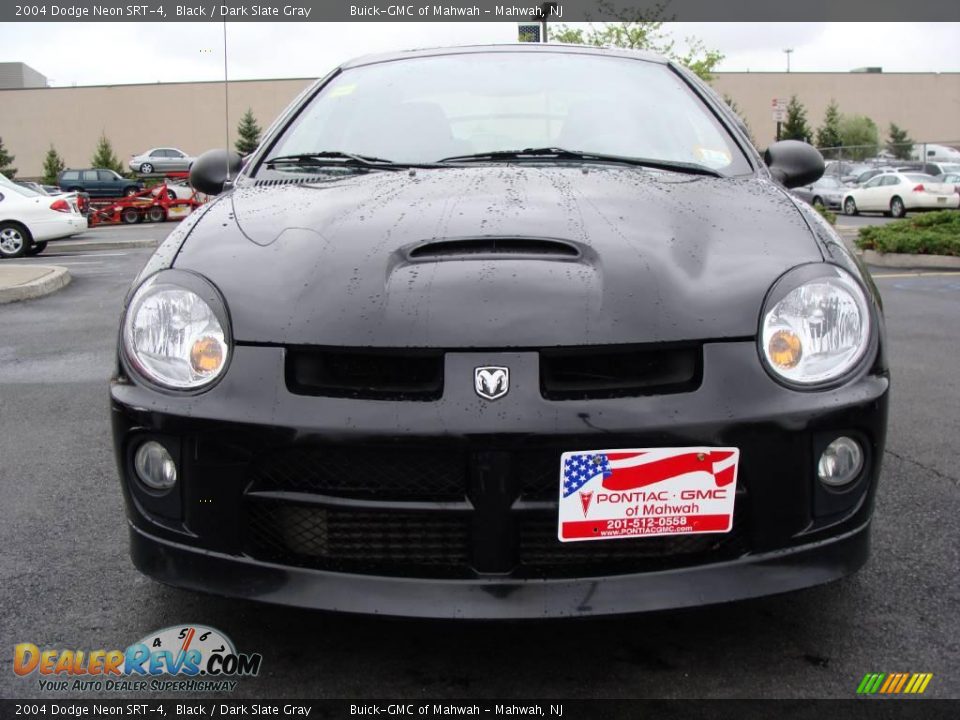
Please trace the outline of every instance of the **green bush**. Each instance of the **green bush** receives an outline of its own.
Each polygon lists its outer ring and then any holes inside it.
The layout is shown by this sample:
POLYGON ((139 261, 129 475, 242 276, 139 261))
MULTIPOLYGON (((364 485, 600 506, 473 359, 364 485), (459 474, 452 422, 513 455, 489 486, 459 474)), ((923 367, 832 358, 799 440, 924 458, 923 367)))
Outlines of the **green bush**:
POLYGON ((885 253, 929 254, 960 256, 960 211, 952 210, 944 210, 924 214, 883 225, 861 227, 856 243, 859 248, 885 253))
POLYGON ((836 213, 835 213, 824 206, 819 204, 813 206, 814 208, 830 225, 835 226, 836 224, 837 217, 836 213))

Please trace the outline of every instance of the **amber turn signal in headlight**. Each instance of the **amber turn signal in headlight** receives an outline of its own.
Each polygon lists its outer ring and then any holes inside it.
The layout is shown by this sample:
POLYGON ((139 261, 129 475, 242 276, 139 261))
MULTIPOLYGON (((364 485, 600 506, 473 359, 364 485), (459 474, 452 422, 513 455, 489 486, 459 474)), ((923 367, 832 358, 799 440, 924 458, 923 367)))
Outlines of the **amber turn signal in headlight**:
POLYGON ((759 337, 760 350, 768 370, 773 376, 790 384, 805 386, 825 385, 846 376, 859 365, 869 347, 871 334, 871 315, 866 297, 858 282, 846 271, 834 265, 824 264, 797 268, 781 278, 771 291, 762 316, 759 337))
POLYGON ((206 336, 195 341, 191 349, 190 358, 191 366, 196 373, 203 375, 208 375, 217 371, 222 365, 224 358, 220 340, 217 338, 206 336))
POLYGON ((174 390, 194 390, 207 386, 222 374, 229 358, 230 342, 227 316, 218 293, 207 281, 193 274, 165 271, 145 282, 132 297, 126 312, 123 327, 124 355, 137 374, 155 385, 174 390))
POLYGON ((772 336, 768 344, 768 355, 772 363, 779 368, 787 369, 797 366, 802 356, 802 348, 800 339, 790 331, 779 330, 772 336))

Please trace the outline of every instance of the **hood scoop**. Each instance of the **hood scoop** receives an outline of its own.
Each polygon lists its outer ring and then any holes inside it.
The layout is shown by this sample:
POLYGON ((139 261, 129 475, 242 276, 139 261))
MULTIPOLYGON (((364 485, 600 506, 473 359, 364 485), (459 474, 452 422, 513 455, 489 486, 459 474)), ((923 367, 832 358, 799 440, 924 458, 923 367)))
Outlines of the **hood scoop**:
POLYGON ((564 241, 545 238, 480 237, 476 238, 457 238, 427 241, 416 245, 407 251, 408 260, 431 260, 435 261, 472 259, 523 258, 574 260, 581 257, 580 249, 574 244, 564 241))

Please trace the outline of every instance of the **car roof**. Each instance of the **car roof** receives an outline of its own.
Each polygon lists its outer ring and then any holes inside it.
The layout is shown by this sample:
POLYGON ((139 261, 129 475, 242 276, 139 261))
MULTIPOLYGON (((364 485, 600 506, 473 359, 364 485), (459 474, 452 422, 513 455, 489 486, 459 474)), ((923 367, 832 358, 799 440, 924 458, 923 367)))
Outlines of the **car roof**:
POLYGON ((636 59, 668 65, 668 59, 656 54, 644 51, 607 47, 599 47, 574 44, 552 43, 504 43, 498 44, 455 46, 427 48, 366 55, 349 60, 341 65, 339 69, 345 69, 400 60, 424 57, 466 54, 509 53, 523 52, 528 53, 553 53, 608 56, 636 59))

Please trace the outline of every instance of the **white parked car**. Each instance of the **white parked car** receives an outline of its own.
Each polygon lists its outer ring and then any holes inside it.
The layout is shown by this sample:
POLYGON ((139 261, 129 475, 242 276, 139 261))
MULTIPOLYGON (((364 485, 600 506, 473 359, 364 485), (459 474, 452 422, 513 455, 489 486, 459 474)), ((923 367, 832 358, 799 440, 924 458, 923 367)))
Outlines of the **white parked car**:
POLYGON ((16 258, 25 255, 37 255, 46 248, 47 241, 67 237, 86 230, 88 223, 77 207, 77 196, 74 192, 52 197, 19 185, 0 174, 0 258, 16 258))
POLYGON ((206 202, 210 197, 193 189, 187 182, 166 182, 167 195, 172 200, 183 200, 196 199, 202 202, 206 202))
POLYGON ((888 172, 874 177, 859 187, 846 189, 843 201, 843 210, 846 215, 856 215, 860 212, 882 212, 898 218, 913 210, 934 210, 960 207, 960 197, 952 184, 940 183, 930 175, 915 173, 888 172))

